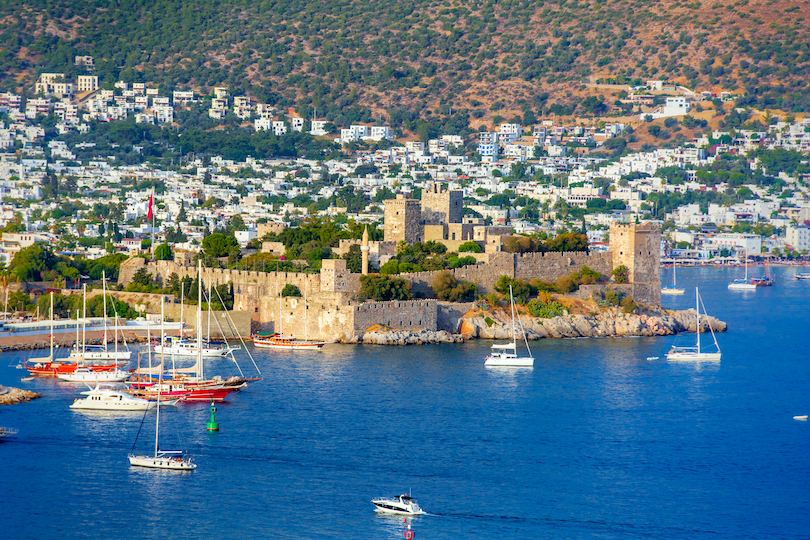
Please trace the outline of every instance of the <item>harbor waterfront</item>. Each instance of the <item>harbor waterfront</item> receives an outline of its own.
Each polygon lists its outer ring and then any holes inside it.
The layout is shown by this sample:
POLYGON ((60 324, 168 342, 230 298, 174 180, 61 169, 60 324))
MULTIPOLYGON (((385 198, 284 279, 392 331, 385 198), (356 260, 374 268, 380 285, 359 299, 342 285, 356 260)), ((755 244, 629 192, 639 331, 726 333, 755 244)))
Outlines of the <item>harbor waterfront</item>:
MULTIPOLYGON (((534 368, 485 368, 483 362, 493 341, 407 347, 331 344, 316 352, 252 350, 264 377, 216 406, 220 432, 208 433, 209 403, 180 404, 161 412, 161 437, 188 450, 199 467, 193 472, 130 469, 127 459, 143 414, 83 412, 67 408, 85 387, 42 378, 22 383, 16 364, 29 353, 4 353, 0 365, 0 385, 41 392, 42 399, 0 408, 0 424, 20 432, 0 441, 4 477, 3 528, 5 537, 22 539, 81 538, 403 538, 403 518, 376 514, 370 500, 411 492, 427 515, 407 518, 418 539, 491 538, 810 538, 810 464, 806 459, 810 424, 792 418, 810 412, 810 364, 807 360, 807 311, 810 283, 792 277, 808 267, 770 268, 777 284, 752 291, 731 291, 726 288, 738 268, 678 268, 678 277, 688 294, 662 298, 664 308, 691 309, 697 285, 709 314, 728 323, 728 332, 716 336, 724 354, 720 363, 667 363, 667 349, 694 341, 694 335, 643 338, 545 339, 533 342, 534 368)), ((664 283, 673 280, 669 269, 661 272, 664 283)), ((144 425, 155 424, 148 411, 144 425)))

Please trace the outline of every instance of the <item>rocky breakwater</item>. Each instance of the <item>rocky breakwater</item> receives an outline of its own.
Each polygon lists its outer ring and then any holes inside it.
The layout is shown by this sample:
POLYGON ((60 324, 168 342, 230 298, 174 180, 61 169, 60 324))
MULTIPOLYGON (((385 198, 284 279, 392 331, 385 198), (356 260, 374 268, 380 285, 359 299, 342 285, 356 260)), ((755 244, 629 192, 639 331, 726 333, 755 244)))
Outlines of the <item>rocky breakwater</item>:
POLYGON ((42 397, 42 394, 16 388, 4 387, 0 386, 0 405, 8 405, 21 403, 42 397))
MULTIPOLYGON (((526 332, 527 339, 597 337, 648 336, 666 336, 688 331, 694 333, 696 324, 695 310, 678 311, 650 308, 638 309, 639 313, 625 313, 618 307, 609 307, 586 313, 571 313, 551 318, 536 318, 524 313, 519 314, 520 321, 526 332)), ((485 312, 471 311, 462 318, 460 324, 460 333, 466 339, 511 339, 512 326, 510 314, 506 310, 497 309, 485 312)), ((714 332, 724 332, 727 328, 727 324, 713 317, 705 317, 701 318, 701 332, 708 332, 710 327, 714 332)))

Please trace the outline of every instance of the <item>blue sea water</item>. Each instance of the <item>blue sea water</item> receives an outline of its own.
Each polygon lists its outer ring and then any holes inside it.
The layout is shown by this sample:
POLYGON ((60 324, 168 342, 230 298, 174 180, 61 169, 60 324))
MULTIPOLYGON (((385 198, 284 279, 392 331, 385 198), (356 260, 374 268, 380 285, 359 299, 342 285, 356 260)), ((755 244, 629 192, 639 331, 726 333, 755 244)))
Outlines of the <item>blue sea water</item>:
MULTIPOLYGON (((254 351, 265 378, 217 406, 221 432, 207 434, 208 404, 183 404, 161 411, 163 446, 181 445, 193 454, 199 469, 186 473, 131 468, 126 460, 141 423, 141 414, 80 413, 67 408, 81 389, 51 380, 19 381, 24 372, 13 367, 21 355, 8 353, 0 357, 0 384, 42 391, 43 399, 0 409, 0 425, 19 428, 17 437, 0 442, 0 536, 13 539, 108 538, 317 538, 402 539, 404 519, 374 514, 370 498, 411 492, 430 515, 409 519, 418 539, 490 538, 723 539, 810 539, 810 423, 792 420, 794 415, 810 413, 809 282, 793 280, 794 268, 773 268, 778 284, 752 292, 728 291, 725 285, 743 269, 677 269, 688 294, 664 298, 665 307, 692 308, 697 285, 709 313, 729 323, 729 332, 717 335, 723 354, 721 363, 668 363, 664 355, 672 344, 691 344, 694 335, 654 338, 547 340, 530 343, 536 359, 534 369, 486 369, 482 362, 492 342, 417 347, 329 346, 319 353, 254 351)), ((154 415, 149 413, 138 441, 139 450, 148 451, 154 435, 154 415)))

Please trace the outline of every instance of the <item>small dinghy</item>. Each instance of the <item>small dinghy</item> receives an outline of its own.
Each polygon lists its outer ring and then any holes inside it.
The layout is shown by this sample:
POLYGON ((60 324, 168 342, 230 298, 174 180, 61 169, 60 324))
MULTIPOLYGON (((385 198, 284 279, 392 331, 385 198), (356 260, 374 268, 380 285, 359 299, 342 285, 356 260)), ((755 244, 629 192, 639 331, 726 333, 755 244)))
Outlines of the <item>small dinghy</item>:
POLYGON ((808 419, 808 415, 801 415, 797 416, 794 416, 793 418, 794 420, 803 421, 807 421, 808 419))

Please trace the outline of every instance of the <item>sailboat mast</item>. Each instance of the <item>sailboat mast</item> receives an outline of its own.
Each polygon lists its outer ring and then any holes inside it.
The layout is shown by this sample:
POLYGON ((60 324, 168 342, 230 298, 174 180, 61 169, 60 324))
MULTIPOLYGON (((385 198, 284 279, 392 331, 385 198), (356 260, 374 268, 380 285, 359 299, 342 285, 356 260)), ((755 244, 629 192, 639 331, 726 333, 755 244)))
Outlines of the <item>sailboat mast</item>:
POLYGON ((516 344, 515 315, 515 309, 514 305, 512 287, 510 283, 510 300, 512 320, 512 336, 513 344, 516 351, 516 344))
POLYGON ((197 344, 197 376, 199 380, 203 380, 202 353, 202 320, 201 307, 203 299, 202 284, 202 262, 198 261, 198 298, 196 323, 197 325, 197 336, 196 340, 197 344))
POLYGON ((305 321, 305 341, 308 341, 308 311, 306 293, 306 286, 304 286, 304 299, 305 321))
POLYGON ((697 350, 698 356, 700 353, 700 338, 699 334, 700 330, 700 321, 699 298, 699 294, 697 286, 696 288, 696 340, 697 350))
POLYGON ((86 306, 86 282, 83 286, 83 299, 82 322, 82 355, 84 356, 85 352, 86 338, 86 319, 87 315, 86 306))
POLYGON ((53 320, 53 291, 51 291, 50 296, 50 361, 53 361, 54 357, 54 343, 53 320))
POLYGON ((211 314, 212 308, 211 303, 212 305, 212 284, 210 279, 208 285, 208 297, 207 295, 208 300, 207 317, 207 342, 210 343, 211 314))
POLYGON ((104 326, 103 337, 105 354, 107 351, 108 347, 107 340, 108 342, 107 329, 107 315, 106 292, 106 284, 105 271, 102 271, 102 285, 103 307, 104 326))
MULTIPOLYGON (((165 347, 162 347, 161 352, 161 368, 159 374, 159 379, 156 409, 156 420, 155 443, 155 450, 154 457, 157 458, 159 450, 159 417, 161 392, 163 379, 162 375, 163 371, 162 367, 165 347)), ((161 295, 161 336, 165 335, 165 327, 164 320, 165 322, 164 309, 164 299, 161 295)))
POLYGON ((184 282, 181 281, 181 301, 180 322, 179 337, 182 341, 183 336, 184 316, 183 310, 184 298, 184 282))

